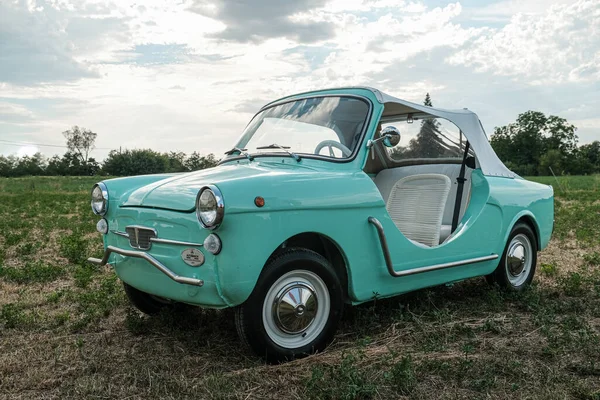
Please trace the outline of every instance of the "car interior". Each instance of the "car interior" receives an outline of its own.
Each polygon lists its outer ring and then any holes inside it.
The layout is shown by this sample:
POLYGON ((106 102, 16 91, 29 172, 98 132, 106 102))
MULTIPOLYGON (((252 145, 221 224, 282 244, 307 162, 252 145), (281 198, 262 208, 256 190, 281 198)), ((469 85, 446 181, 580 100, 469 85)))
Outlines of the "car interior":
POLYGON ((375 136, 375 140, 380 137, 381 128, 393 124, 402 134, 407 133, 395 147, 386 147, 382 141, 377 142, 371 149, 364 170, 373 180, 380 192, 392 220, 405 237, 418 246, 434 247, 448 241, 456 231, 469 203, 471 191, 471 174, 477 163, 475 156, 461 132, 456 128, 454 133, 444 127, 449 121, 440 123, 438 118, 418 118, 404 115, 382 120, 375 136), (437 147, 435 151, 430 150, 437 147))

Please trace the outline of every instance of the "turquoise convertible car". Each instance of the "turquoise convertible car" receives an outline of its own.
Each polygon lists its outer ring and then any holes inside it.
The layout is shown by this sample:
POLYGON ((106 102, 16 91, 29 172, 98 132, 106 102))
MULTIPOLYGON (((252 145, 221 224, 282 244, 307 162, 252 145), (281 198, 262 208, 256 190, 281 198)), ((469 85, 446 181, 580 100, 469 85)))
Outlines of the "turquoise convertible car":
POLYGON ((419 289, 480 276, 510 290, 522 290, 531 283, 536 268, 537 252, 547 247, 553 228, 554 208, 552 187, 525 180, 509 170, 493 151, 476 114, 466 109, 442 110, 398 99, 371 88, 353 87, 300 93, 269 103, 254 116, 235 145, 216 168, 181 174, 140 176, 106 180, 95 185, 90 196, 93 211, 101 218, 96 227, 103 237, 105 251, 102 259, 89 258, 90 263, 113 266, 134 306, 151 315, 178 302, 209 308, 234 308, 236 325, 241 339, 268 362, 286 361, 323 350, 334 336, 345 303, 354 305, 419 289))

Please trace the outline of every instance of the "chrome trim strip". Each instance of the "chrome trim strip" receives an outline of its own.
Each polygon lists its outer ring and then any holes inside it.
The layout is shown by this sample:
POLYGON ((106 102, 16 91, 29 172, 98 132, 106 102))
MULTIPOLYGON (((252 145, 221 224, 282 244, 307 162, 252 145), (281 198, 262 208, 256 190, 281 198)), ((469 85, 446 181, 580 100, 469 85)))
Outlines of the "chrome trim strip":
MULTIPOLYGON (((182 241, 166 239, 156 238, 157 237, 153 238, 150 238, 150 241, 154 243, 168 244, 173 245, 177 245, 193 247, 201 247, 204 245, 201 243, 199 243, 182 241)), ((109 231, 116 235, 123 236, 121 237, 129 238, 129 235, 125 232, 118 231, 114 230, 109 231)))
POLYGON ((156 243, 187 246, 194 247, 200 247, 204 245, 202 243, 198 243, 181 241, 166 239, 155 238, 151 238, 150 241, 156 243))
POLYGON ((110 231, 110 232, 117 235, 127 238, 129 238, 129 234, 125 232, 113 230, 110 231))
POLYGON ((374 225, 377 230, 383 255, 386 263, 387 270, 392 277, 402 277, 427 272, 448 268, 497 259, 499 255, 495 254, 457 261, 415 268, 407 270, 399 271, 394 270, 384 230, 382 225, 379 220, 373 217, 369 217, 368 222, 373 225, 374 225))
POLYGON ((94 258, 88 258, 88 262, 98 265, 106 265, 112 252, 127 257, 142 258, 174 281, 179 283, 192 285, 200 287, 204 285, 204 280, 180 276, 176 274, 150 255, 141 251, 127 250, 118 248, 114 246, 108 246, 102 259, 94 258))

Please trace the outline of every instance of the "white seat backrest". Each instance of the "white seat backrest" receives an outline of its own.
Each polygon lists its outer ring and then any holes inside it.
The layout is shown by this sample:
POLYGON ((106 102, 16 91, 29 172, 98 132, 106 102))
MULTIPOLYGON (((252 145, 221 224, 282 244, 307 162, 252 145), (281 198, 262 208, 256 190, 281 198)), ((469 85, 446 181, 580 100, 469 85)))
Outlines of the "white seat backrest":
MULTIPOLYGON (((451 225, 455 206, 457 187, 457 180, 460 170, 460 164, 425 164, 421 165, 407 166, 385 169, 378 173, 374 181, 379 190, 386 204, 393 185, 399 180, 407 176, 426 174, 442 174, 448 176, 451 182, 451 186, 444 210, 444 215, 442 221, 442 225, 451 225)), ((459 215, 459 221, 461 220, 467 207, 470 198, 471 184, 471 176, 472 170, 466 167, 465 174, 466 182, 464 186, 460 212, 459 215)))
POLYGON ((409 239, 428 246, 437 246, 440 241, 440 232, 444 210, 451 184, 450 180, 446 175, 438 174, 422 174, 405 177, 396 182, 392 188, 386 206, 387 210, 393 221, 403 235, 409 239))

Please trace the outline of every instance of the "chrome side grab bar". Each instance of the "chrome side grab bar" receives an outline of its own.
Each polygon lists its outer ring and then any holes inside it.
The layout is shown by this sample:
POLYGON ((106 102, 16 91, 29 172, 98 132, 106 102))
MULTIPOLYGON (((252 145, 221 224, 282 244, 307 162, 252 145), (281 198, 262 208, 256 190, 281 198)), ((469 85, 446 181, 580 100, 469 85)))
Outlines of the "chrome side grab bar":
POLYGON ((96 258, 88 258, 88 262, 98 265, 106 265, 112 252, 124 256, 144 259, 150 264, 166 275, 175 282, 192 285, 200 287, 204 285, 204 280, 180 276, 176 274, 150 255, 142 251, 128 250, 118 248, 114 246, 108 246, 105 251, 102 259, 96 258))
POLYGON ((457 261, 415 268, 401 271, 396 271, 393 266, 384 230, 380 221, 373 217, 369 217, 367 221, 376 228, 378 234, 382 252, 386 263, 387 270, 392 277, 403 277, 426 272, 470 264, 497 259, 499 255, 495 254, 457 261))

